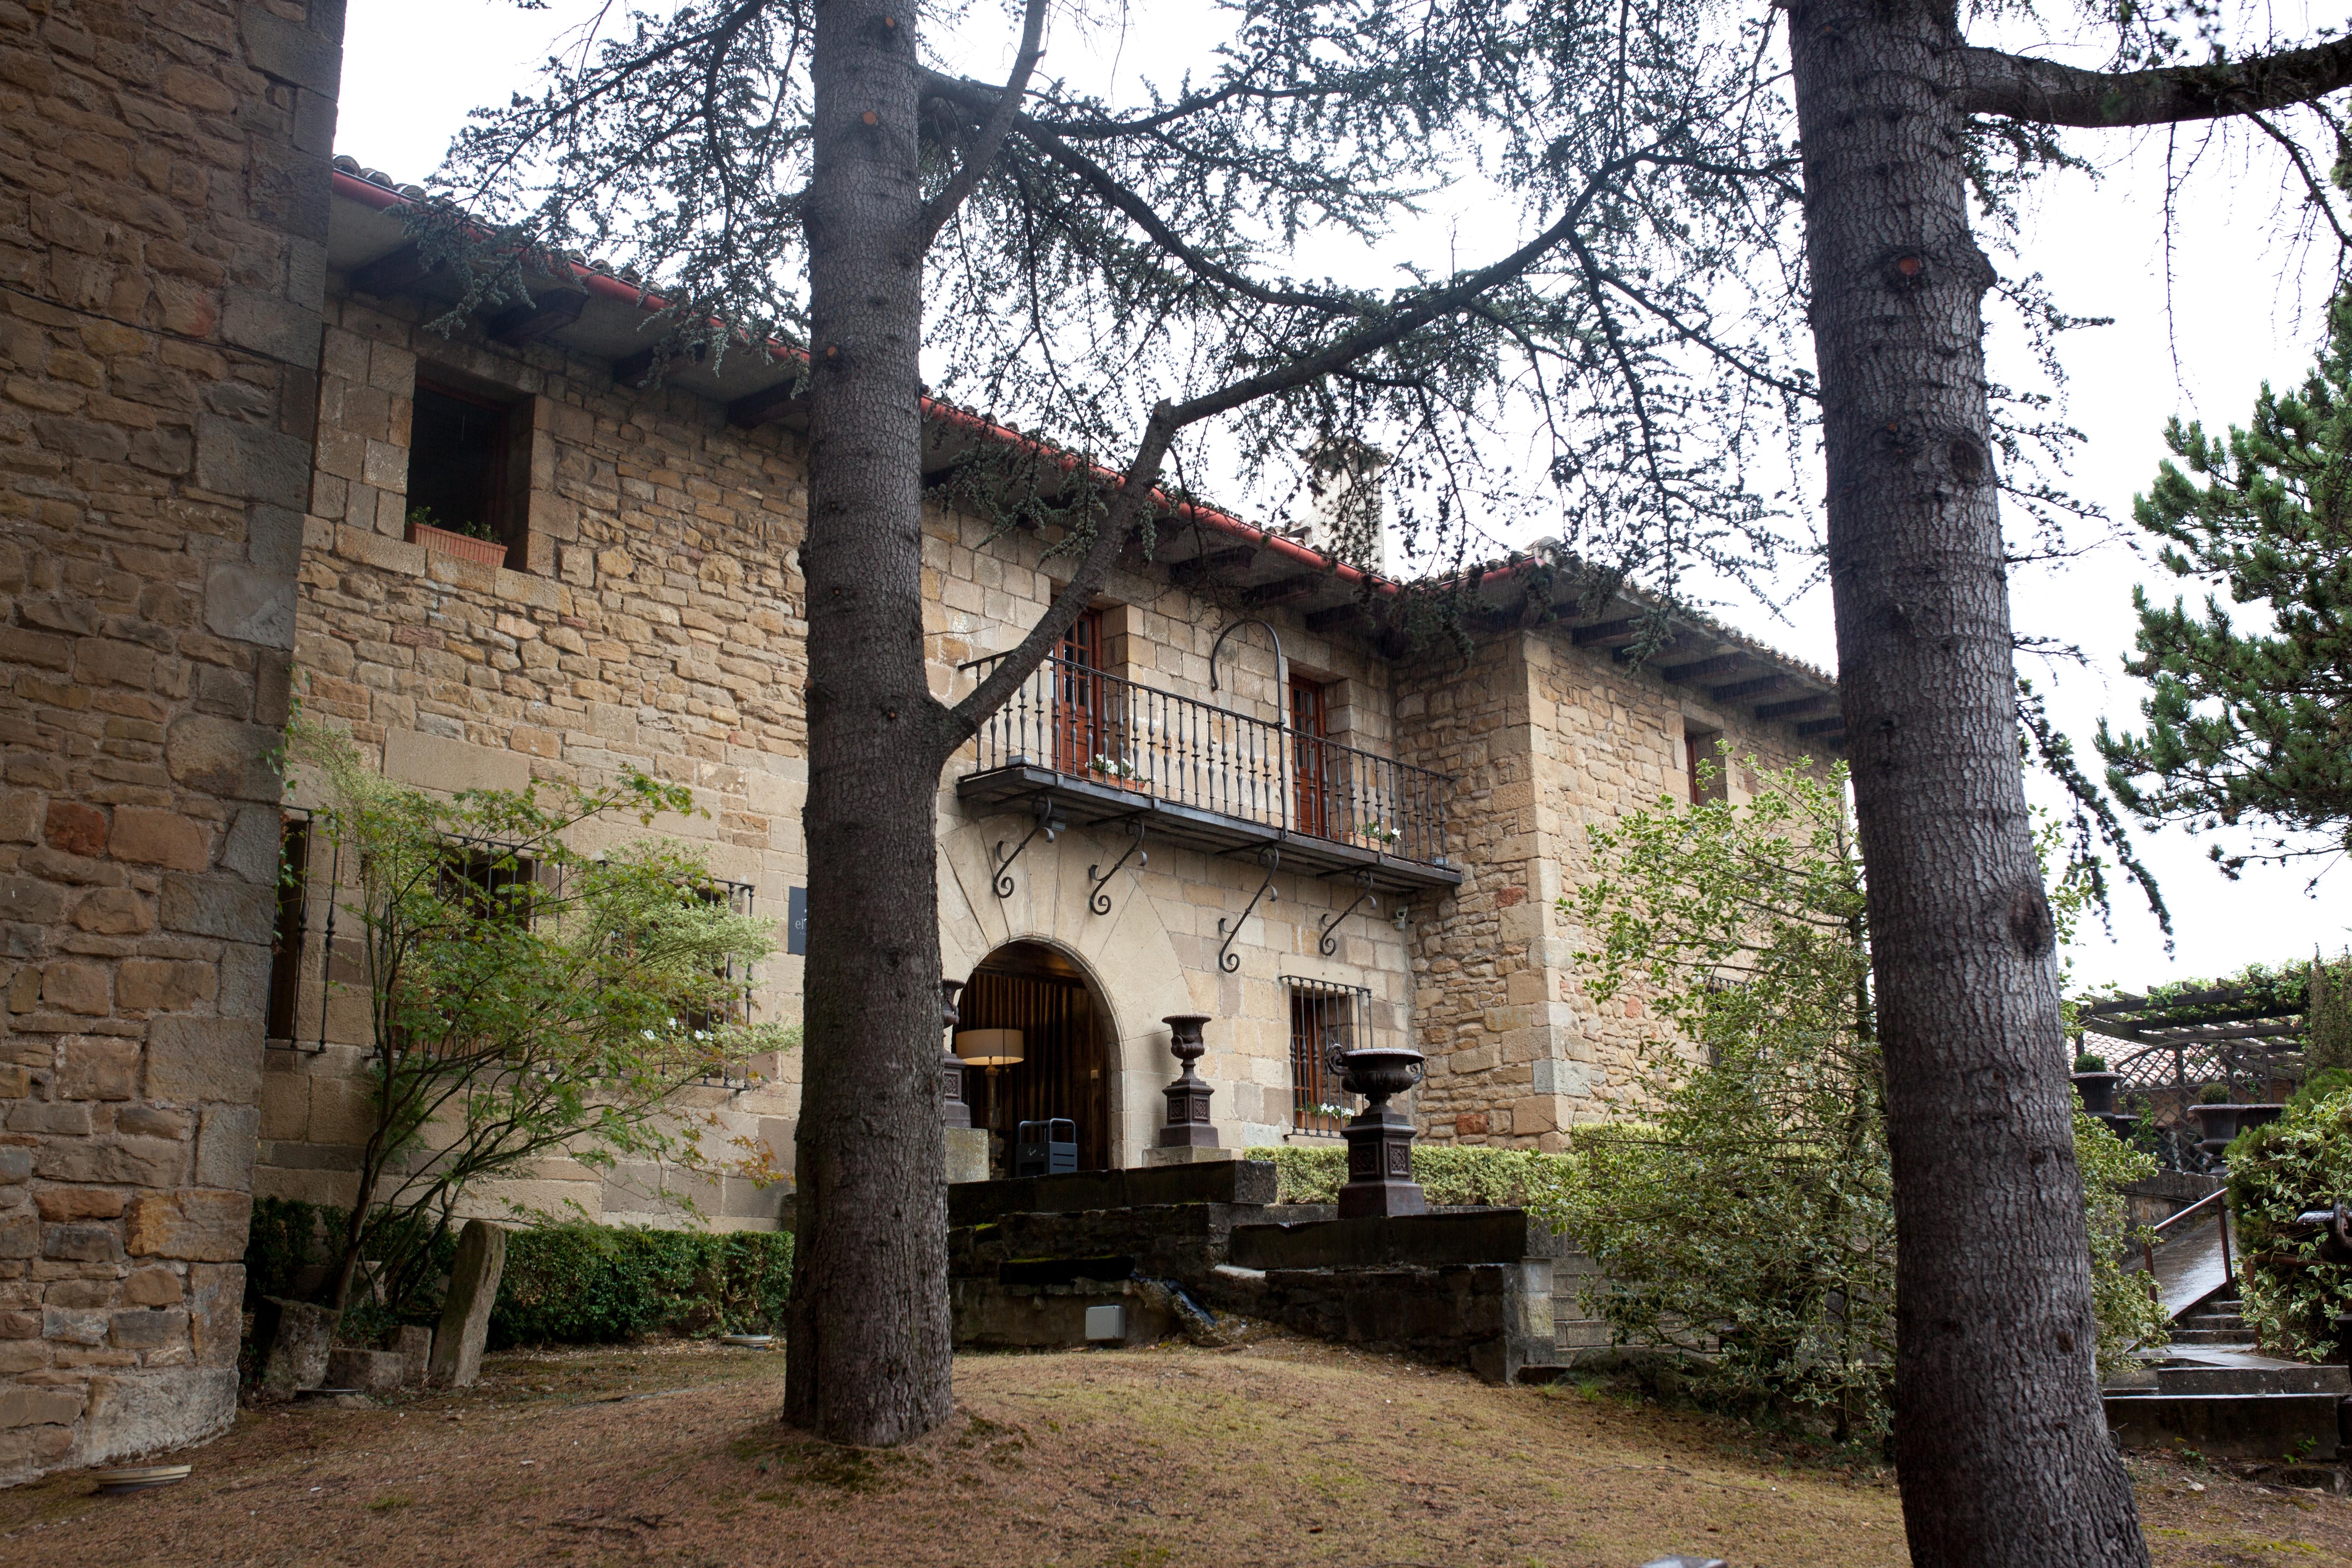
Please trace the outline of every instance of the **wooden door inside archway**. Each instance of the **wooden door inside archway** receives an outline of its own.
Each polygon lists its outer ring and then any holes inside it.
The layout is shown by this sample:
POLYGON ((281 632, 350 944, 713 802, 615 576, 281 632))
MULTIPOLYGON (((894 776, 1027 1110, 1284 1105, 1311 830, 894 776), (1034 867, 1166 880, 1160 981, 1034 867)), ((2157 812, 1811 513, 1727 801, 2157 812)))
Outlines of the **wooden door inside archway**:
POLYGON ((1003 1136, 992 1141, 999 1165, 1010 1159, 1010 1143, 1021 1121, 1065 1117, 1077 1123, 1078 1169, 1108 1169, 1111 1158, 1108 1017, 1083 974, 1063 955, 1041 942, 1013 942, 994 951, 975 969, 959 1000, 959 1030, 1011 1028, 1022 1031, 1025 1058, 1017 1066, 987 1072, 966 1070, 964 1092, 975 1122, 1003 1136))

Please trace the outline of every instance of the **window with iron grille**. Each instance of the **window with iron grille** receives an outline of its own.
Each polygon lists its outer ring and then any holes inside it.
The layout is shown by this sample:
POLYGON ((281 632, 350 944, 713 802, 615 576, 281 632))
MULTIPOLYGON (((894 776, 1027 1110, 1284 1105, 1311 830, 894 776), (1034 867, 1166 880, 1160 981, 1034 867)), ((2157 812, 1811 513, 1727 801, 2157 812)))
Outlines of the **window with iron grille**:
MULTIPOLYGON (((751 964, 731 957, 715 973, 728 983, 724 998, 708 1008, 689 1008, 681 1022, 690 1037, 700 1037, 722 1026, 751 1024, 752 1016, 752 998, 756 979, 751 964)), ((752 913, 754 889, 751 884, 714 879, 697 886, 695 895, 703 904, 726 906, 733 914, 748 917, 752 913)), ((750 1058, 707 1062, 697 1081, 740 1088, 751 1081, 750 1058)))
POLYGON ((1359 1108, 1359 1100, 1339 1087, 1339 1074, 1328 1064, 1329 1047, 1336 1043, 1343 1049, 1365 1048, 1372 1045, 1371 996, 1369 988, 1286 975, 1291 1015, 1292 1129, 1297 1132, 1336 1134, 1359 1108))

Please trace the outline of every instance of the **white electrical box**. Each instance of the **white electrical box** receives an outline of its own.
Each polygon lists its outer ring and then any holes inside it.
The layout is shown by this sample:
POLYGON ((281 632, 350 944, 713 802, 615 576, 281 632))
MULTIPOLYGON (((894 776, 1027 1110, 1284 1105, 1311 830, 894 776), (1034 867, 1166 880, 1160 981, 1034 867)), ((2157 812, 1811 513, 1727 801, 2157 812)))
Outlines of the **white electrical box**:
POLYGON ((1085 1313, 1085 1337, 1089 1342, 1123 1342, 1126 1335, 1126 1307, 1118 1304, 1089 1306, 1085 1313))

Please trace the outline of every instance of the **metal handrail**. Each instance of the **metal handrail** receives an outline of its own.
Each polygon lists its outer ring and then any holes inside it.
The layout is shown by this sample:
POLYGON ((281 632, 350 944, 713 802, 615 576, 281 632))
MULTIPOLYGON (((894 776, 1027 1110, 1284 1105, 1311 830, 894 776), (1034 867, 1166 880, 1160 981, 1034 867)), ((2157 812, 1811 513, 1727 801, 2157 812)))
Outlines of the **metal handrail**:
MULTIPOLYGON (((982 773, 1020 763, 1259 825, 1337 841, 1360 843, 1401 858, 1431 864, 1444 858, 1451 776, 1300 731, 1286 721, 1249 716, 1057 657, 1047 657, 973 736, 975 763, 982 773)), ((994 663, 1003 655, 991 655, 959 665, 960 671, 994 663)))
POLYGON ((2157 1242, 2169 1238, 2162 1235, 2166 1230, 2210 1205, 2218 1205, 2219 1232, 2224 1272, 2224 1289, 2234 1284, 2234 1269, 2229 1232, 2228 1193, 2226 1186, 2197 1200, 2187 1207, 2147 1228, 2142 1237, 2143 1259, 2152 1292, 2156 1289, 2154 1250, 2157 1242))

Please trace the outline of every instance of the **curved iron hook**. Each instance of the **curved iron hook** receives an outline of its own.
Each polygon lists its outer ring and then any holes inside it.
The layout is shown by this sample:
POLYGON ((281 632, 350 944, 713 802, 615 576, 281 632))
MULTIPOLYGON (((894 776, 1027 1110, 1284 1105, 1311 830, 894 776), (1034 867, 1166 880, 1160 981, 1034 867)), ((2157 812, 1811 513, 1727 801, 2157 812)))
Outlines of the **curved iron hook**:
MULTIPOLYGON (((1218 634, 1210 657, 1210 688, 1213 693, 1221 689, 1217 673, 1217 659, 1225 640, 1234 631, 1246 626, 1255 625, 1265 628, 1272 640, 1276 658, 1276 684, 1278 692, 1287 690, 1286 668, 1287 663, 1278 632, 1270 622, 1259 617, 1243 617, 1231 622, 1218 634)), ((1286 707, 1283 700, 1278 696, 1276 706, 1287 721, 1286 707)))
POLYGON ((1095 886, 1088 901, 1090 910, 1097 915, 1110 914, 1112 903, 1106 886, 1129 859, 1140 854, 1139 868, 1149 865, 1149 854, 1140 850, 1148 830, 1148 824, 1139 816, 1131 820, 1127 830, 1135 841, 1108 871, 1098 874, 1100 863, 1089 864, 1088 877, 1095 886))
POLYGON ((1242 962, 1239 954, 1231 951, 1233 943, 1240 935, 1247 919, 1262 899, 1271 898, 1278 902, 1279 892, 1272 888, 1281 855, 1278 847, 1270 847, 1259 851, 1257 862, 1267 869, 1267 877, 1239 918, 1229 922, 1221 916, 1217 928, 1224 939, 1220 947, 1218 958, 1219 968, 1225 973, 1237 973, 1242 962))

